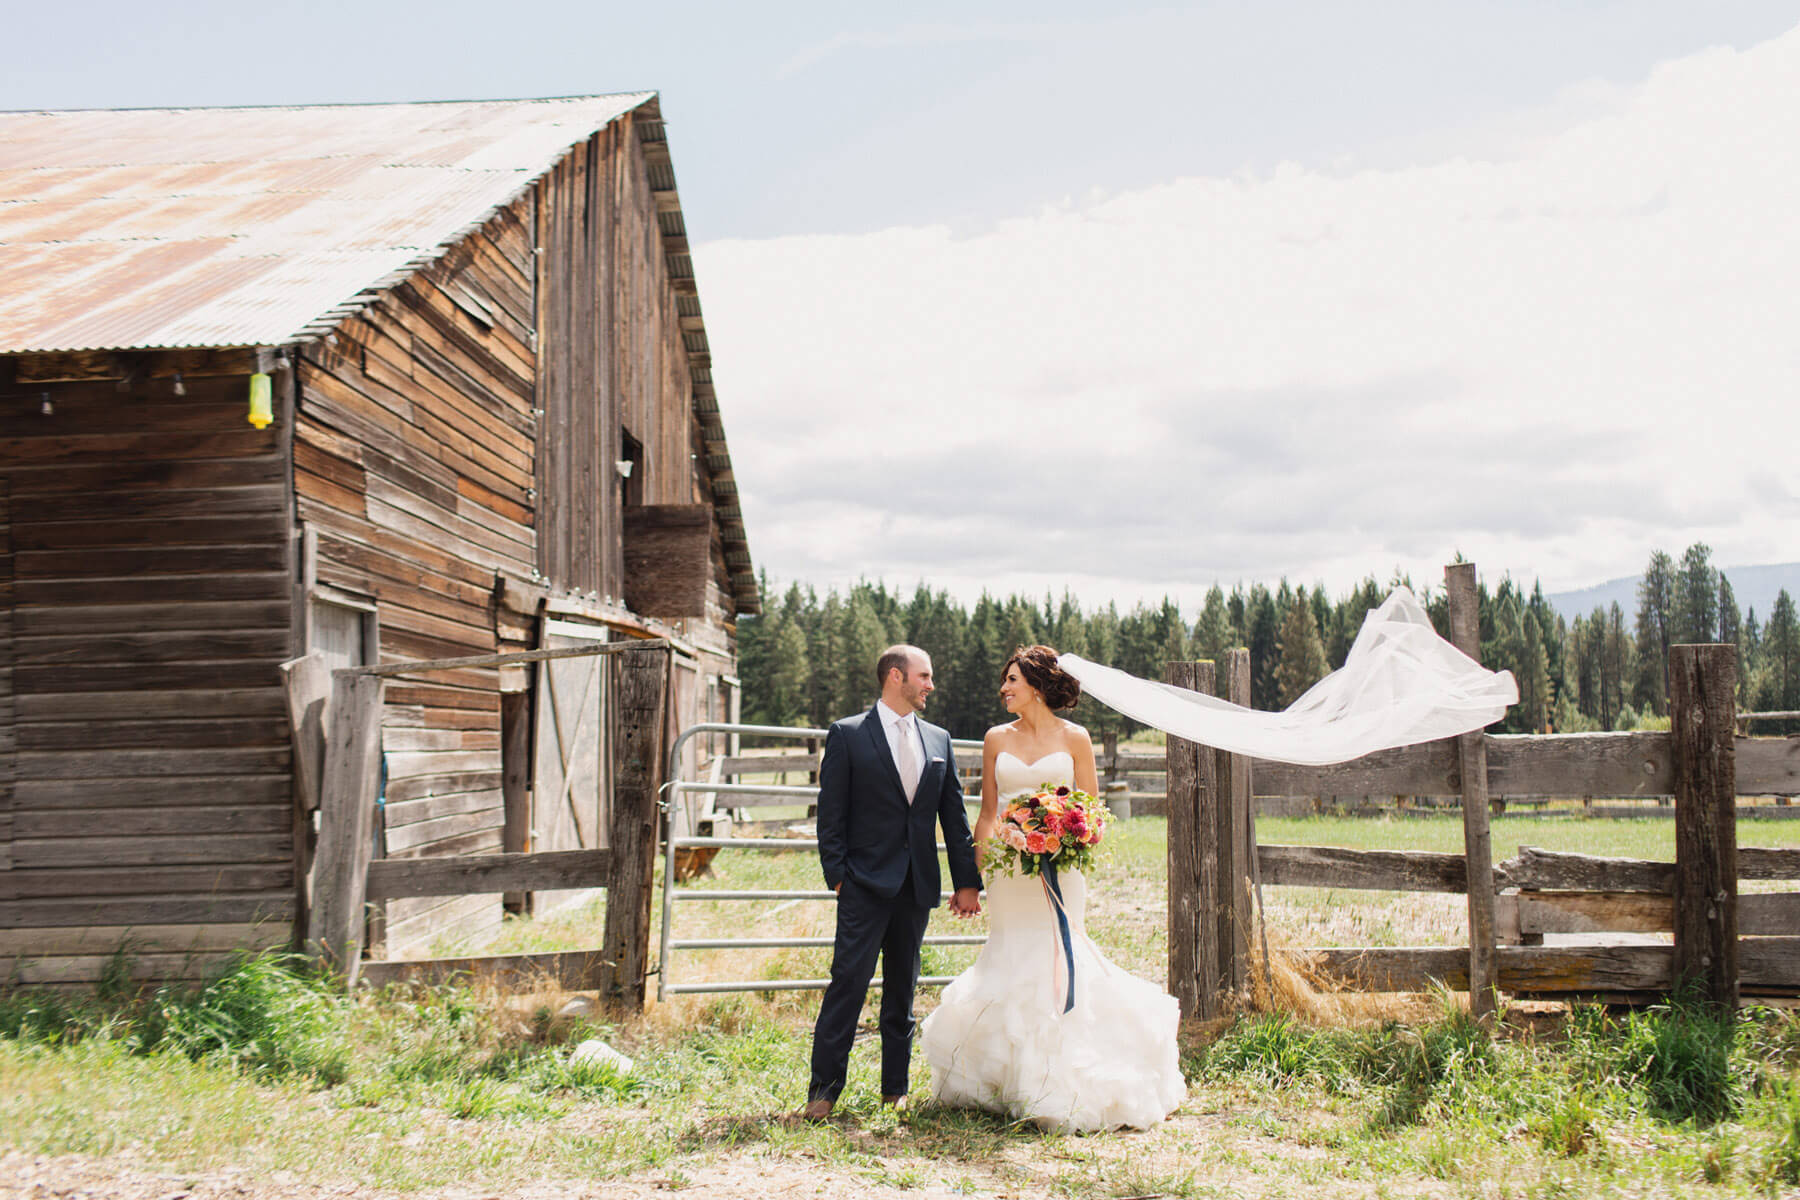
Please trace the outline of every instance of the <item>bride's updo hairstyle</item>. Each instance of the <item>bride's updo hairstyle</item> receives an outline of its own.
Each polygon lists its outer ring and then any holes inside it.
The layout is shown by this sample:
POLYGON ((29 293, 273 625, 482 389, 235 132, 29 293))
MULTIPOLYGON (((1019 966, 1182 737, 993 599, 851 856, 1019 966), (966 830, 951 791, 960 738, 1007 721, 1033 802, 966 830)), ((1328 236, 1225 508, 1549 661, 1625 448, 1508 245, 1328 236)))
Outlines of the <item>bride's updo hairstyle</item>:
POLYGON ((1002 680, 1009 668, 1016 664, 1025 682, 1041 694, 1047 706, 1053 710, 1065 710, 1075 707, 1081 693, 1080 682, 1059 668, 1057 652, 1052 648, 1041 644, 1017 649, 1002 666, 1002 680))

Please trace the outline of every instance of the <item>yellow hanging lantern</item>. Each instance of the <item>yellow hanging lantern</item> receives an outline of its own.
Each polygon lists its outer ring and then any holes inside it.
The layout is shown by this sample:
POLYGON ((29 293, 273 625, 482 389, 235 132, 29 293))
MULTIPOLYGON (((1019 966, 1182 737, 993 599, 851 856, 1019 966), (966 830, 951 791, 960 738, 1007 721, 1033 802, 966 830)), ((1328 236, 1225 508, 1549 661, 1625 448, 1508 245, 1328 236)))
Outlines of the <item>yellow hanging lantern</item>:
POLYGON ((248 422, 260 431, 273 422, 272 403, 272 387, 270 375, 260 372, 251 375, 250 380, 248 422))

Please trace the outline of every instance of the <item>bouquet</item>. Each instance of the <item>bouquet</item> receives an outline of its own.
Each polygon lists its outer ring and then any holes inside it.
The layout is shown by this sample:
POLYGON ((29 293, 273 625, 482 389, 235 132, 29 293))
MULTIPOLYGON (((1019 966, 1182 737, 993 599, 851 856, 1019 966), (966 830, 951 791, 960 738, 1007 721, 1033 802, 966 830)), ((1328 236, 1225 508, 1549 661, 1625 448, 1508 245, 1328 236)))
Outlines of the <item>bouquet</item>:
POLYGON ((1010 798, 1002 807, 997 830, 985 852, 982 866, 988 871, 1010 875, 1022 872, 1026 877, 1040 873, 1046 861, 1059 870, 1067 868, 1084 869, 1091 864, 1096 846, 1101 842, 1108 814, 1103 803, 1085 791, 1066 785, 1044 784, 1034 791, 1010 798))

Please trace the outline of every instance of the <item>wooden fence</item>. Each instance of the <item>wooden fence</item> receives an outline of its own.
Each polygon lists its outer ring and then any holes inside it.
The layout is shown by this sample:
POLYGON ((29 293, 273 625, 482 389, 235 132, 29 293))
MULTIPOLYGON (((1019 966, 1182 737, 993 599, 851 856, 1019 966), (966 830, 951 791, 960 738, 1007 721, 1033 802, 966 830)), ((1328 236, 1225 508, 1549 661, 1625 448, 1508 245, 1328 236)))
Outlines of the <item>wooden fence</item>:
POLYGON ((653 872, 661 821, 659 799, 672 648, 663 638, 440 660, 399 662, 327 672, 315 657, 285 665, 302 803, 320 808, 320 830, 306 940, 309 952, 347 977, 376 985, 401 979, 437 982, 458 975, 492 975, 515 983, 550 977, 569 989, 597 990, 603 1002, 641 1011, 646 999, 653 872), (614 784, 609 807, 608 844, 603 849, 371 861, 373 821, 379 784, 383 698, 387 678, 591 655, 617 655, 614 696, 614 784), (591 951, 373 962, 362 961, 365 903, 388 898, 485 894, 547 889, 604 887, 607 892, 603 945, 591 951))
MULTIPOLYGON (((1665 991, 1690 979, 1718 1004, 1736 1003, 1740 995, 1795 995, 1800 984, 1800 894, 1737 897, 1737 879, 1800 879, 1800 849, 1737 850, 1736 796, 1800 793, 1800 739, 1752 739, 1734 734, 1735 649, 1727 645, 1677 646, 1670 651, 1672 731, 1614 734, 1496 736, 1480 734, 1382 752, 1342 765, 1306 767, 1248 759, 1171 738, 1166 746, 1171 989, 1189 1015, 1211 1016, 1247 987, 1258 962, 1252 950, 1255 897, 1261 885, 1450 892, 1468 896, 1470 940, 1466 947, 1331 948, 1307 951, 1315 967, 1354 988, 1415 991, 1433 980, 1470 992, 1477 1013, 1491 1012, 1496 988, 1516 994, 1614 996, 1665 991), (1490 846, 1489 793, 1553 796, 1666 796, 1674 798, 1676 861, 1669 864, 1522 850, 1516 858, 1496 864, 1490 846), (1257 845, 1253 796, 1460 795, 1465 822, 1465 854, 1257 845), (1671 931, 1673 945, 1544 946, 1544 934, 1595 931, 1671 931)), ((1219 663, 1170 663, 1168 681, 1242 702, 1248 691, 1248 653, 1237 649, 1219 663)), ((1448 569, 1453 641, 1467 652, 1473 647, 1474 580, 1472 564, 1448 569)))

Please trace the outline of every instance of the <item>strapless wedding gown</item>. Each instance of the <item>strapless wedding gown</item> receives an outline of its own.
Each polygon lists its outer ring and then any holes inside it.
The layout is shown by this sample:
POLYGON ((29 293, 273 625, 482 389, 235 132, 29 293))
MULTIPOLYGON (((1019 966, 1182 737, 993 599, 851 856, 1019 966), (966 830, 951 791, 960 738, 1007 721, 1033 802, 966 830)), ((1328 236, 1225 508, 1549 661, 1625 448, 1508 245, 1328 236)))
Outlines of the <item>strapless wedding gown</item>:
MULTIPOLYGON (((1110 963, 1084 934, 1086 883, 1080 871, 1058 871, 1074 947, 1074 1007, 1065 1013, 1067 975, 1057 923, 1040 877, 997 875, 986 880, 989 937, 976 962, 945 988, 939 1006, 923 1022, 922 1043, 931 1070, 933 1098, 947 1105, 988 1109, 1062 1133, 1151 1126, 1164 1120, 1186 1097, 1177 1050, 1178 1003, 1160 988, 1110 963)), ((994 766, 1001 798, 1033 790, 1043 783, 1073 783, 1073 757, 1061 751, 1029 764, 1003 751, 994 766)))

